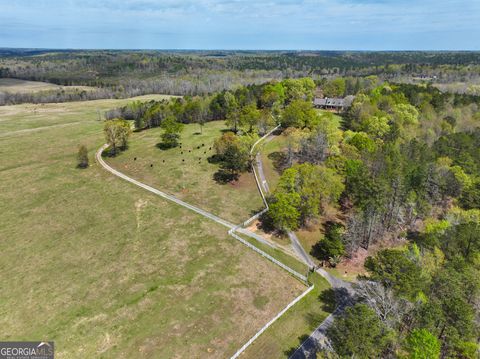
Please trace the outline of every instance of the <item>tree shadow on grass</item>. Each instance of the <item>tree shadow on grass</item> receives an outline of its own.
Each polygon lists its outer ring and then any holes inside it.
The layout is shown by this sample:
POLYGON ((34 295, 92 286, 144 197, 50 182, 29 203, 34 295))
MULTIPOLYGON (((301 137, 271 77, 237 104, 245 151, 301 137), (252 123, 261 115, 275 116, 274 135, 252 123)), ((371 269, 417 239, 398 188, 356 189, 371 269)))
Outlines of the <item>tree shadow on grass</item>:
POLYGON ((272 161, 274 169, 280 174, 285 170, 288 166, 286 155, 285 153, 280 151, 276 151, 269 154, 268 153, 268 158, 272 161))
POLYGON ((264 232, 268 234, 276 232, 276 229, 273 221, 268 211, 264 213, 259 217, 259 228, 264 232))
POLYGON ((174 144, 161 142, 156 144, 156 147, 162 150, 166 150, 174 148, 180 146, 178 145, 182 145, 180 143, 174 144))
POLYGON ((105 158, 108 157, 114 157, 118 155, 122 152, 127 150, 128 149, 128 145, 124 146, 121 146, 117 147, 115 151, 114 151, 112 147, 108 147, 102 151, 101 156, 105 158))
POLYGON ((298 337, 298 342, 299 342, 298 346, 294 346, 283 352, 286 358, 290 358, 296 351, 300 345, 304 343, 309 337, 309 335, 305 334, 298 337))
POLYGON ((223 157, 217 154, 215 154, 207 158, 207 161, 212 164, 218 164, 222 163, 223 159, 223 157))
POLYGON ((321 241, 319 241, 312 246, 310 253, 311 256, 322 261, 328 260, 328 258, 325 258, 323 254, 321 241))
POLYGON ((213 178, 217 183, 221 184, 225 184, 238 180, 239 176, 237 173, 233 173, 229 171, 227 171, 223 169, 219 169, 218 171, 214 173, 213 178))
POLYGON ((334 312, 337 306, 337 294, 335 289, 333 288, 328 288, 320 293, 318 297, 318 299, 322 304, 322 310, 328 313, 330 313, 334 312))

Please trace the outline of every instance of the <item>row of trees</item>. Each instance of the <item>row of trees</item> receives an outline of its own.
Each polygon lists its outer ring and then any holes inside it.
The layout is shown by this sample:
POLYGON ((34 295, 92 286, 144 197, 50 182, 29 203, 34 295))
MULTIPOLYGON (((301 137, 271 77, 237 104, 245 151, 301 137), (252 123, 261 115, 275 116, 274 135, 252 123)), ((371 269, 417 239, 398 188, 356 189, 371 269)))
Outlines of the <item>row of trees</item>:
MULTIPOLYGON (((242 143, 247 142, 258 133, 262 134, 274 125, 281 110, 286 104, 293 106, 300 101, 306 103, 312 100, 315 87, 313 80, 309 78, 289 79, 279 82, 272 82, 261 85, 252 85, 238 88, 234 91, 223 91, 210 96, 174 98, 168 100, 143 102, 139 101, 134 101, 123 107, 114 109, 106 113, 107 123, 105 131, 113 153, 119 148, 126 147, 126 142, 119 142, 116 137, 126 140, 129 136, 121 131, 116 131, 117 128, 123 128, 126 123, 133 122, 133 128, 138 131, 159 126, 163 128, 161 148, 170 148, 178 145, 183 124, 192 123, 197 123, 201 133, 205 122, 224 119, 231 129, 234 137, 241 134, 248 136, 241 136, 237 139, 231 136, 220 139, 220 142, 231 143, 242 143)), ((238 146, 226 146, 227 151, 217 151, 218 159, 223 158, 222 163, 229 168, 234 169, 236 173, 245 169, 245 145, 238 146), (238 163, 232 162, 236 157, 238 163), (226 157, 233 160, 225 161, 226 157)))

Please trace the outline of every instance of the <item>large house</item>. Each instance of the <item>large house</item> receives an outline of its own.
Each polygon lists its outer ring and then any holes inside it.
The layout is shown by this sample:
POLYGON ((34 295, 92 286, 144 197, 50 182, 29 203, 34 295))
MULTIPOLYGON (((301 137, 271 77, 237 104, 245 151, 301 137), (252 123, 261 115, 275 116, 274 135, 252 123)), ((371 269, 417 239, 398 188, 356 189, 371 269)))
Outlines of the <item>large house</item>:
POLYGON ((350 106, 352 102, 354 97, 352 96, 348 96, 345 98, 315 98, 314 101, 314 107, 322 109, 331 110, 341 111, 350 106))

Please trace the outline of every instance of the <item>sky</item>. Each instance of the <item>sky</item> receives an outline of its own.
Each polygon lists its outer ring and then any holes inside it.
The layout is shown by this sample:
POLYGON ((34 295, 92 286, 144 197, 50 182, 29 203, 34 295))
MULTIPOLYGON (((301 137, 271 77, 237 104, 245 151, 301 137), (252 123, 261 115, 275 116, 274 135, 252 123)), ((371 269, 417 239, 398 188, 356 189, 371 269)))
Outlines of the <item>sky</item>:
POLYGON ((339 50, 480 50, 480 0, 229 0, 0 0, 0 47, 35 48, 122 49, 192 49, 339 50))

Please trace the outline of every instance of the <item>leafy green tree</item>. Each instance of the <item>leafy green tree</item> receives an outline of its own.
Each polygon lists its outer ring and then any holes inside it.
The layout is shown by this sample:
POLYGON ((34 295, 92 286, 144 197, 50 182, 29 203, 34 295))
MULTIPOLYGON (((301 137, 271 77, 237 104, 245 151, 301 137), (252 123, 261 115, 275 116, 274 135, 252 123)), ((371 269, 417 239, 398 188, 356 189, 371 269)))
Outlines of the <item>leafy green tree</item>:
POLYGON ((345 78, 340 77, 326 82, 324 86, 322 87, 323 93, 326 97, 340 97, 344 96, 346 88, 345 78))
POLYGON ((249 150, 252 144, 255 140, 255 137, 251 136, 238 136, 231 132, 224 132, 220 138, 216 139, 214 143, 217 159, 221 164, 221 168, 229 172, 228 178, 231 179, 235 178, 238 173, 247 170, 250 164, 250 157, 249 150))
POLYGON ((238 136, 236 136, 233 132, 227 131, 229 132, 224 132, 221 137, 215 139, 214 144, 214 148, 217 156, 222 157, 229 146, 238 146, 238 136))
POLYGON ((239 122, 244 126, 248 127, 248 132, 252 133, 254 126, 256 126, 257 125, 260 119, 261 115, 261 113, 257 108, 255 104, 251 104, 242 108, 241 110, 239 122))
POLYGON ((480 295, 480 272, 467 263, 460 261, 447 262, 447 264, 433 276, 428 294, 428 301, 422 306, 418 316, 418 321, 441 341, 441 357, 457 357, 474 358, 474 356, 465 355, 471 347, 471 343, 476 341, 476 333, 474 300, 480 295))
POLYGON ((461 223, 448 229, 442 236, 440 242, 441 248, 449 259, 452 259, 459 256, 469 262, 473 262, 480 257, 480 223, 469 222, 467 223, 461 223))
MULTIPOLYGON (((326 226, 325 237, 315 245, 312 250, 314 256, 322 260, 327 261, 331 261, 331 259, 342 257, 345 253, 345 248, 342 236, 343 236, 344 228, 341 224, 334 223, 329 222, 326 226)), ((335 266, 335 263, 332 264, 335 266)))
POLYGON ((227 125, 230 126, 235 134, 238 132, 238 128, 241 126, 241 122, 239 107, 237 101, 235 97, 232 93, 228 92, 224 95, 225 102, 226 120, 227 125))
POLYGON ((384 352, 392 340, 392 334, 388 329, 381 321, 373 310, 364 304, 356 304, 355 306, 347 308, 342 316, 336 319, 333 324, 327 331, 327 335, 330 340, 335 351, 341 358, 359 358, 363 359, 376 358, 380 358, 383 351, 384 352))
POLYGON ((365 262, 365 267, 368 271, 371 279, 381 282, 385 287, 393 289, 398 295, 403 296, 409 299, 415 299, 422 290, 426 281, 422 276, 421 270, 415 260, 410 258, 407 251, 392 249, 386 249, 378 252, 374 257, 368 257, 365 262))
POLYGON ((477 178, 471 185, 464 188, 460 197, 459 202, 462 208, 467 209, 476 209, 480 208, 480 178, 477 178))
POLYGON ((228 144, 223 154, 222 168, 228 170, 233 174, 237 174, 240 172, 244 171, 248 168, 249 160, 249 153, 238 144, 236 143, 234 144, 228 144))
MULTIPOLYGON (((285 170, 280 179, 276 189, 273 194, 273 199, 281 195, 286 199, 293 199, 300 198, 300 201, 292 200, 288 202, 291 205, 296 204, 296 210, 295 216, 290 216, 288 221, 283 222, 281 229, 290 228, 285 226, 285 222, 291 224, 290 218, 297 218, 300 222, 290 229, 296 228, 318 214, 323 205, 334 203, 337 201, 344 188, 341 177, 336 174, 334 170, 321 166, 317 166, 307 163, 295 165, 285 170), (283 195, 292 195, 286 197, 283 195)), ((274 214, 275 206, 269 210, 274 214)), ((282 214, 287 213, 284 210, 282 214)))
POLYGON ((141 129, 145 128, 147 124, 145 116, 146 104, 142 102, 137 100, 138 101, 133 101, 126 105, 123 112, 123 118, 127 120, 133 120, 134 122, 135 129, 141 129))
POLYGON ((281 230, 287 230, 289 229, 294 230, 298 228, 299 224, 300 213, 297 209, 300 203, 301 199, 298 193, 291 192, 289 193, 276 193, 271 199, 269 205, 269 215, 275 227, 281 230))
POLYGON ((304 94, 304 99, 307 101, 312 101, 314 96, 314 92, 316 88, 316 85, 312 78, 308 77, 304 77, 304 78, 299 79, 302 85, 304 94))
POLYGON ((77 158, 77 167, 80 168, 87 168, 89 164, 88 153, 87 147, 84 145, 80 145, 78 149, 77 158))
POLYGON ((129 123, 125 120, 117 119, 105 121, 104 130, 105 137, 108 144, 110 148, 110 155, 116 155, 118 149, 126 149, 128 142, 128 138, 131 133, 131 128, 129 123))
POLYGON ((277 124, 275 124, 275 120, 271 112, 267 109, 264 109, 260 111, 260 116, 257 122, 258 127, 259 131, 259 134, 263 135, 267 133, 268 129, 273 127, 277 124))
POLYGON ((187 123, 197 123, 200 127, 201 132, 203 132, 203 127, 206 121, 206 113, 204 104, 200 98, 194 98, 186 103, 184 110, 184 116, 187 123))
POLYGON ((215 95, 211 98, 210 103, 208 107, 209 113, 210 118, 213 120, 223 120, 226 118, 227 114, 227 105, 225 97, 226 96, 226 92, 220 92, 215 95))
POLYGON ((161 126, 164 131, 161 136, 162 142, 162 147, 166 149, 178 146, 181 132, 182 132, 184 126, 181 122, 180 124, 173 116, 169 116, 162 122, 161 126))
POLYGON ((438 359, 440 356, 440 347, 441 349, 440 341, 431 333, 425 329, 414 329, 408 336, 405 341, 404 347, 408 354, 408 359, 438 359))
POLYGON ((377 138, 381 138, 387 134, 390 130, 389 119, 385 116, 371 116, 364 120, 360 124, 360 130, 372 136, 377 138))
POLYGON ((377 147, 375 141, 370 138, 365 132, 356 132, 348 131, 347 138, 347 143, 352 145, 361 153, 374 153, 377 147))
POLYGON ((302 100, 294 100, 285 108, 282 114, 281 119, 281 123, 284 128, 290 127, 305 128, 311 128, 315 127, 318 123, 319 117, 311 102, 306 101, 302 100))
POLYGON ((144 118, 146 122, 146 126, 150 128, 153 127, 159 126, 162 120, 170 113, 170 109, 169 109, 167 104, 163 103, 160 103, 156 102, 148 107, 145 112, 144 117, 144 118))
POLYGON ((296 100, 308 100, 309 96, 313 95, 313 91, 315 88, 315 83, 310 79, 311 82, 306 82, 302 79, 287 79, 282 81, 282 84, 285 89, 286 102, 289 103, 296 100), (313 82, 313 89, 311 87, 313 82))
POLYGON ((285 90, 281 82, 275 83, 270 83, 264 86, 260 101, 262 108, 272 108, 276 103, 283 105, 285 98, 285 90))

